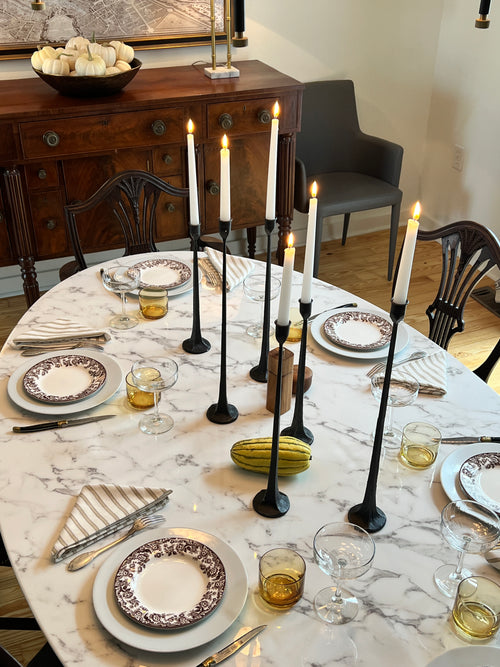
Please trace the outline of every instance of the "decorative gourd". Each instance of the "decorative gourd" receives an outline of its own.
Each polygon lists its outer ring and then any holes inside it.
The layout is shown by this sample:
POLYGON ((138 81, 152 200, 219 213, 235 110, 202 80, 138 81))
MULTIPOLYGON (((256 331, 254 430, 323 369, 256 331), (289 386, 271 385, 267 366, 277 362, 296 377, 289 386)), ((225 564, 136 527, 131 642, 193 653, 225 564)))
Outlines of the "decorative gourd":
POLYGON ((134 56, 134 51, 133 47, 124 43, 120 41, 110 41, 109 45, 115 49, 117 56, 117 60, 122 60, 129 63, 133 60, 134 56))
POLYGON ((118 68, 114 66, 111 66, 106 68, 106 76, 111 76, 122 73, 120 72, 122 71, 118 68))
MULTIPOLYGON (((270 465, 272 444, 272 437, 265 437, 237 441, 231 448, 231 458, 238 466, 247 470, 259 473, 268 474, 270 465)), ((296 438, 289 436, 279 436, 278 476, 291 476, 307 470, 310 466, 311 452, 310 445, 296 438)))
POLYGON ((117 59, 115 63, 114 67, 118 68, 120 72, 123 72, 131 69, 131 66, 126 62, 122 60, 117 59))
POLYGON ((69 63, 62 59, 62 54, 58 54, 55 58, 51 59, 47 59, 43 62, 42 69, 43 73, 53 75, 63 75, 61 76, 69 75, 70 71, 69 63))
POLYGON ((88 46, 92 54, 97 54, 105 61, 106 67, 110 67, 114 65, 116 61, 117 57, 116 51, 113 47, 106 43, 105 44, 101 44, 95 41, 95 34, 93 34, 92 40, 88 46))
POLYGON ((54 59, 57 54, 55 48, 48 46, 40 47, 32 54, 31 59, 31 63, 34 69, 42 71, 43 62, 48 59, 54 59))
POLYGON ((68 40, 65 46, 66 49, 75 49, 79 51, 85 50, 87 46, 90 42, 90 40, 81 36, 74 36, 68 40))
POLYGON ((103 59, 96 54, 92 54, 88 45, 87 46, 87 54, 79 56, 75 64, 75 70, 79 76, 101 76, 106 74, 106 65, 103 59))
POLYGON ((61 60, 67 62, 70 70, 74 70, 77 58, 82 54, 78 51, 73 49, 57 49, 57 51, 60 55, 61 60))

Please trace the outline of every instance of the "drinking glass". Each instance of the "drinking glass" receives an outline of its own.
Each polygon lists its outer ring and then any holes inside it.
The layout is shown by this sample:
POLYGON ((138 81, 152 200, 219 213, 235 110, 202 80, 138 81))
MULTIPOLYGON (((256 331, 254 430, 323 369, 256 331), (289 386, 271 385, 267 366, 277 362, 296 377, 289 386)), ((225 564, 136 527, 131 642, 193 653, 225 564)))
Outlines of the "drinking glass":
POLYGON ((468 641, 480 642, 491 639, 497 632, 500 626, 500 586, 495 582, 485 577, 475 575, 461 581, 458 586, 456 597, 452 613, 453 626, 458 636, 468 641))
POLYGON ((178 365, 173 359, 156 358, 158 359, 148 359, 135 362, 132 367, 132 373, 134 381, 137 387, 145 392, 149 392, 154 394, 154 412, 143 416, 139 423, 140 430, 148 434, 158 434, 168 432, 173 426, 174 422, 171 415, 161 414, 159 410, 159 393, 173 386, 177 380, 178 376, 178 365))
MULTIPOLYGON (((263 329, 264 303, 265 299, 265 289, 266 279, 265 275, 250 275, 244 280, 243 284, 244 294, 251 300, 261 303, 261 314, 259 322, 253 324, 247 327, 246 333, 253 337, 261 337, 263 329)), ((270 276, 270 300, 274 300, 278 295, 280 291, 281 282, 279 278, 270 276)), ((270 324, 269 336, 274 333, 274 326, 270 324)))
POLYGON ((290 608, 299 601, 303 594, 306 565, 301 555, 289 548, 277 548, 266 552, 259 560, 259 592, 262 599, 267 603, 275 608, 284 609, 290 608))
POLYGON ((104 287, 110 291, 120 294, 122 305, 121 313, 116 315, 111 319, 110 324, 114 329, 128 329, 136 326, 140 321, 133 315, 127 315, 125 305, 125 294, 137 288, 139 283, 139 275, 133 277, 128 274, 128 267, 118 266, 112 266, 102 270, 101 274, 104 287))
POLYGON ((471 576, 471 572, 463 567, 465 553, 483 554, 491 549, 498 541, 500 537, 500 518, 491 510, 475 501, 469 500, 457 500, 446 505, 441 514, 441 533, 450 546, 459 552, 459 557, 456 565, 446 564, 439 567, 434 574, 434 580, 439 589, 448 597, 454 597, 459 583, 464 579, 471 576))
POLYGON ((370 535, 362 528, 354 524, 340 522, 327 524, 318 530, 314 538, 313 545, 315 559, 321 569, 335 579, 335 585, 321 590, 314 599, 314 606, 317 613, 322 620, 334 624, 344 624, 355 618, 359 608, 359 602, 355 596, 343 587, 344 580, 357 578, 366 572, 371 567, 375 552, 375 544, 370 535))
MULTIPOLYGON (((393 419, 393 408, 407 406, 411 404, 416 400, 419 389, 419 383, 408 375, 398 374, 398 377, 391 377, 387 406, 386 418, 384 424, 383 445, 388 449, 399 450, 401 444, 402 430, 394 426, 393 419)), ((371 391, 373 396, 380 401, 385 377, 384 373, 374 375, 371 379, 371 391)))

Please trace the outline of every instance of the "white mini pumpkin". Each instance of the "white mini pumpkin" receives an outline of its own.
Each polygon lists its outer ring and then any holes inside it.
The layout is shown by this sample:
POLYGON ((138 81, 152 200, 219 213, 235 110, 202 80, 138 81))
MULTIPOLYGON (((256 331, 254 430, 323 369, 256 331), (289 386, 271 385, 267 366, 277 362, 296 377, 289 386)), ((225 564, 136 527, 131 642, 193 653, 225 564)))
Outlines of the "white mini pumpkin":
POLYGON ((56 50, 52 47, 46 46, 44 47, 38 47, 38 50, 33 53, 31 57, 31 63, 34 69, 41 71, 43 66, 43 62, 48 59, 54 59, 57 55, 56 50))
POLYGON ((99 55, 105 62, 107 67, 113 66, 115 64, 117 57, 116 51, 113 47, 108 44, 101 44, 95 41, 91 41, 89 45, 88 44, 91 53, 99 55))
POLYGON ((80 51, 86 48, 86 47, 90 42, 90 40, 81 36, 74 36, 68 40, 65 46, 66 49, 76 49, 80 51))
POLYGON ((47 59, 43 62, 42 69, 43 73, 53 75, 59 75, 64 76, 69 75, 70 71, 69 65, 66 61, 61 58, 61 54, 58 54, 56 58, 51 59, 47 59))
POLYGON ((127 71, 131 69, 131 68, 130 64, 122 60, 117 60, 114 66, 115 67, 121 72, 127 71))
POLYGON ((110 76, 118 74, 119 74, 123 71, 118 68, 114 66, 110 66, 106 68, 106 76, 110 76))
POLYGON ((78 75, 83 76, 100 76, 105 75, 106 69, 106 65, 103 59, 99 55, 91 53, 89 48, 87 45, 87 53, 78 57, 75 64, 75 69, 78 75))
POLYGON ((134 58, 134 50, 131 46, 124 43, 120 41, 111 41, 109 44, 115 49, 117 56, 117 60, 121 60, 130 63, 134 58))

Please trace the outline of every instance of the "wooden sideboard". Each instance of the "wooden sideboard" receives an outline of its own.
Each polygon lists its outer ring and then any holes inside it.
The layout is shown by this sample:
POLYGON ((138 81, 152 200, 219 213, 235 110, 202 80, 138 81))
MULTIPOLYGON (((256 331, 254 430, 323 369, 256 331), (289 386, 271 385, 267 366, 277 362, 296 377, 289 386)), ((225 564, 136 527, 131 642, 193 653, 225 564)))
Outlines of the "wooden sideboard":
MULTIPOLYGON (((290 230, 293 213, 295 135, 299 128, 303 84, 258 61, 236 62, 241 77, 213 80, 205 76, 202 66, 143 69, 121 93, 107 97, 75 98, 62 96, 38 78, 0 81, 0 266, 20 264, 27 303, 31 305, 39 296, 36 261, 73 255, 64 216, 65 204, 87 198, 110 176, 125 169, 145 169, 178 186, 187 187, 186 127, 190 117, 195 124, 202 233, 217 233, 219 209, 219 153, 222 134, 228 135, 231 152, 231 207, 234 229, 247 228, 251 257, 255 249, 256 226, 264 224, 270 125, 273 103, 278 100, 280 108, 277 190, 278 260, 282 260, 284 240, 290 230)), ((82 225, 80 232, 85 250, 91 252, 120 246, 120 234, 111 218, 101 213, 99 219, 89 217, 82 225)), ((187 203, 164 201, 157 214, 156 241, 166 241, 188 237, 187 203)))

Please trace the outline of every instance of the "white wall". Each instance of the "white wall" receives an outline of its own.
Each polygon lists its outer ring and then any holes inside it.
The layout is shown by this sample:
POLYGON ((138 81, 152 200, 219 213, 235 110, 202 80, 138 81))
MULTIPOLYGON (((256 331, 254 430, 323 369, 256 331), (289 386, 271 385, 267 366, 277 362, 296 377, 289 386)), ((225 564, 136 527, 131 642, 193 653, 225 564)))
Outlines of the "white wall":
MULTIPOLYGON (((385 137, 403 145, 405 151, 400 188, 404 191, 402 219, 406 218, 412 204, 421 194, 421 177, 435 63, 437 52, 443 0, 376 0, 317 0, 310 2, 298 0, 246 0, 246 32, 249 39, 249 47, 232 51, 234 59, 258 59, 302 81, 336 78, 352 78, 355 82, 361 128, 366 132, 385 137)), ((210 61, 210 47, 141 51, 139 55, 145 67, 171 66, 203 60, 210 61)), ((389 225, 389 209, 373 213, 352 215, 350 235, 389 225)), ((29 61, 0 61, 0 79, 32 76, 29 61)), ((299 245, 305 241, 304 217, 297 213, 294 225, 299 245)), ((325 236, 340 236, 341 221, 338 217, 325 230, 325 236)), ((225 61, 225 47, 219 46, 217 60, 225 61)), ((466 19, 469 24, 473 14, 472 9, 466 19)), ((449 0, 447 7, 457 0, 449 0)), ((40 275, 41 286, 45 279, 40 275)))

